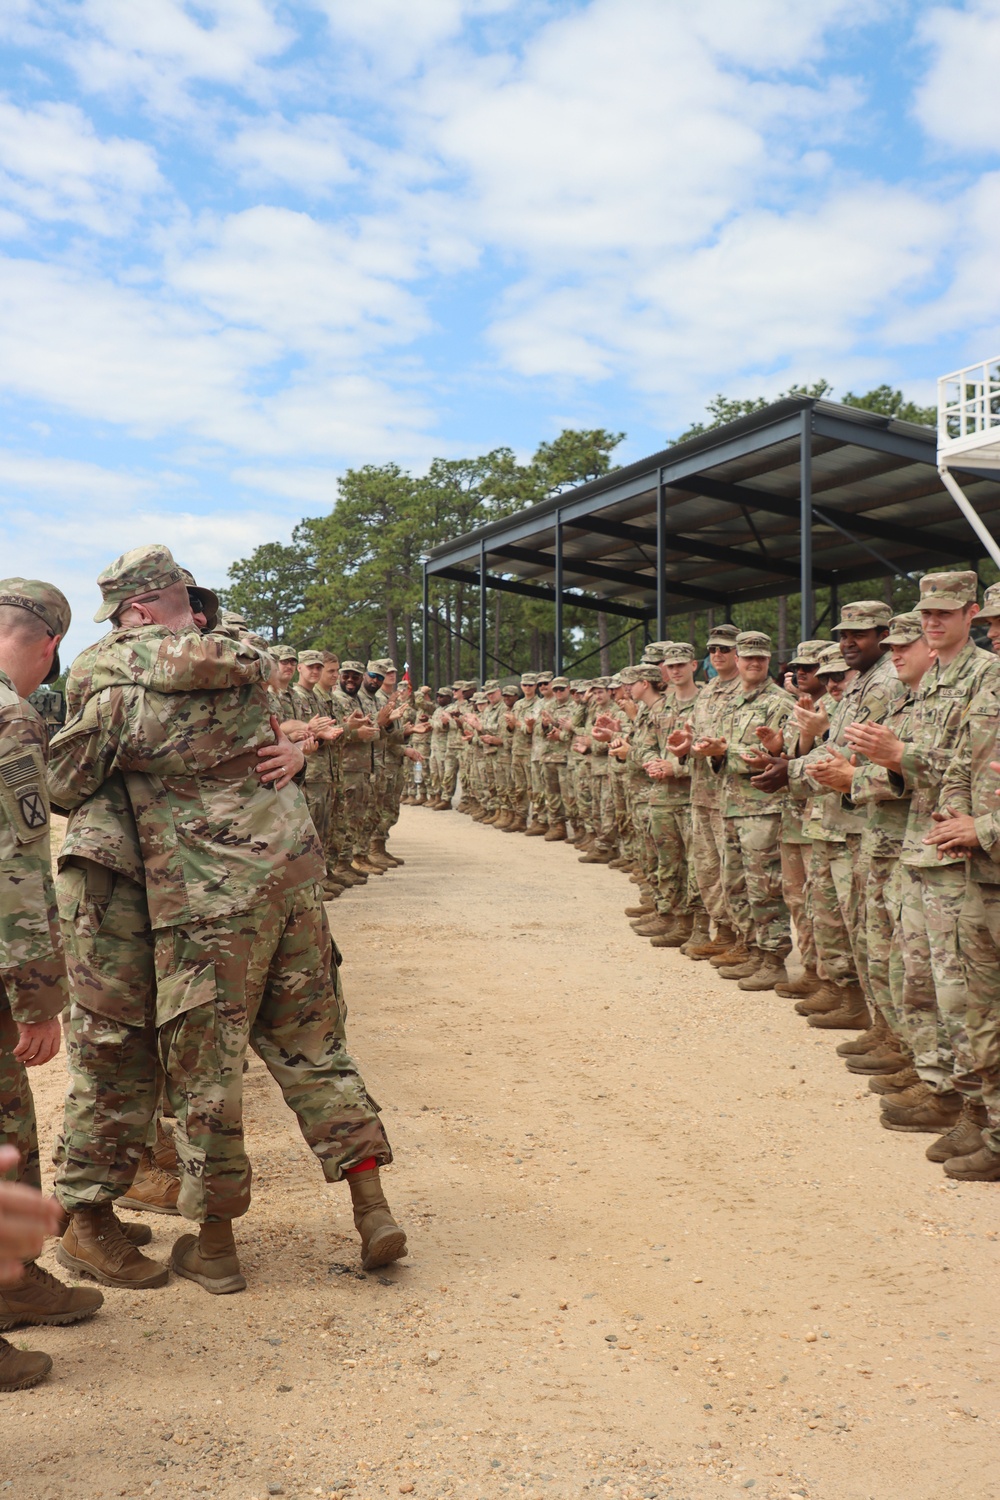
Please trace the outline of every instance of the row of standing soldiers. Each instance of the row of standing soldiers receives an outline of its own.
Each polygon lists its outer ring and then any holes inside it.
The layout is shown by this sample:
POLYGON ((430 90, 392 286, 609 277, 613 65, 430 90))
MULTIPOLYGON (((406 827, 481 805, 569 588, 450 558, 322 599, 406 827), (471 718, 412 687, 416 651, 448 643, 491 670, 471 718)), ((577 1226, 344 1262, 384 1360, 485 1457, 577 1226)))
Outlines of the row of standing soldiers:
POLYGON ((582 862, 623 870, 641 888, 638 902, 626 910, 639 937, 711 965, 745 991, 776 991, 817 1029, 861 1033, 837 1047, 851 1072, 867 1077, 887 1130, 937 1135, 926 1154, 959 1180, 1000 1180, 1000 660, 1000 585, 991 586, 979 607, 974 572, 926 574, 916 610, 896 617, 880 600, 846 604, 832 640, 801 641, 779 684, 770 674, 770 637, 722 624, 708 636, 709 681, 699 683, 696 650, 687 642, 655 642, 636 666, 588 681, 525 672, 518 683, 460 681, 439 690, 432 710, 425 689, 417 697, 413 732, 428 737, 427 775, 407 783, 402 801, 448 810, 461 783, 460 811, 493 828, 576 845, 582 862), (970 634, 975 616, 987 624, 992 651, 977 645, 970 634))

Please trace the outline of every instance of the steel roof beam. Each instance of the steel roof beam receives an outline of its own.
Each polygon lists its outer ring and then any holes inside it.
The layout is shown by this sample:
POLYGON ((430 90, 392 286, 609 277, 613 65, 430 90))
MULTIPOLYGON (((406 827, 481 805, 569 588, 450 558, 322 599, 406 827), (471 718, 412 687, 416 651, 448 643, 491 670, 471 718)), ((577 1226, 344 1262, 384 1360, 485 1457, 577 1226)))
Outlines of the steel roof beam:
MULTIPOLYGON (((566 572, 622 584, 631 588, 656 588, 655 571, 653 577, 564 554, 563 567, 566 572)), ((550 570, 554 567, 555 558, 549 554, 515 546, 505 546, 493 550, 490 555, 524 562, 550 570)), ((692 600, 717 606, 725 602, 724 596, 710 590, 687 584, 677 584, 668 579, 667 587, 681 593, 692 600)), ((655 546, 655 530, 652 534, 655 546)))
MULTIPOLYGON (((761 554, 748 553, 691 537, 668 532, 666 543, 667 549, 736 566, 799 580, 799 568, 797 563, 761 554)), ((655 546, 656 532, 651 528, 641 528, 628 523, 591 518, 583 529, 629 541, 638 546, 655 546)), ((816 568, 813 575, 820 584, 830 584, 833 575, 816 568)))
MULTIPOLYGON (((620 604, 616 600, 576 594, 563 589, 562 597, 564 606, 578 607, 617 615, 641 621, 650 618, 656 611, 620 604)), ((546 585, 529 584, 487 573, 484 580, 487 587, 531 598, 555 603, 556 590, 546 585)), ((464 584, 480 584, 480 572, 447 567, 437 570, 432 576, 464 584)))

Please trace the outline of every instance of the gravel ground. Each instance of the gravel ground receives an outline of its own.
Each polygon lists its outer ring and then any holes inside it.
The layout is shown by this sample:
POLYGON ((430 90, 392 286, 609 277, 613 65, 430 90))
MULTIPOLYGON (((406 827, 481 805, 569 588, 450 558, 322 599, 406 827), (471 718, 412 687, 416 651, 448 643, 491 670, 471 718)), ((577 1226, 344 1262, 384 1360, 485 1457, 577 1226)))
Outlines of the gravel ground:
MULTIPOLYGON (((398 1159, 385 1176, 389 1197, 410 1234, 411 1258, 381 1275, 361 1275, 346 1189, 325 1186, 265 1070, 255 1059, 247 1079, 248 1134, 256 1201, 237 1231, 249 1290, 219 1299, 182 1280, 145 1294, 108 1291, 101 1315, 73 1329, 19 1331, 13 1338, 54 1355, 54 1376, 39 1390, 1 1397, 0 1495, 35 1500, 98 1500, 112 1496, 311 1497, 633 1497, 802 1496, 841 1500, 997 1497, 997 1188, 952 1185, 922 1157, 928 1138, 881 1131, 876 1100, 834 1057, 835 1035, 816 1035, 774 994, 744 994, 709 968, 634 938, 622 913, 636 888, 603 866, 579 866, 573 849, 494 833, 456 815, 405 809, 392 846, 408 863, 329 908, 344 960, 352 1047, 383 1110, 398 1159)), ((56 1129, 64 1078, 58 1061, 33 1079, 45 1147, 56 1129)), ((163 1259, 183 1224, 156 1217, 152 1253, 163 1259)))

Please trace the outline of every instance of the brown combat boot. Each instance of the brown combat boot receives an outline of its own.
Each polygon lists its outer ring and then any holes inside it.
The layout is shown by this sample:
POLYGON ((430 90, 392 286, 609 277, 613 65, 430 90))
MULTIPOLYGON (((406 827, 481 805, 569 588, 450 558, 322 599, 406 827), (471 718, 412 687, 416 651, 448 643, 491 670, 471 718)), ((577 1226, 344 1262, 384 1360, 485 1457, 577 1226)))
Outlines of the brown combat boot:
POLYGON ((747 992, 773 990, 777 984, 788 980, 784 957, 780 952, 764 951, 757 968, 750 974, 739 979, 739 988, 747 992))
POLYGON ((373 839, 365 856, 366 863, 379 867, 384 871, 393 867, 393 862, 385 850, 383 840, 373 839))
POLYGON ((230 1294, 244 1290, 247 1284, 240 1269, 233 1233, 232 1221, 203 1223, 197 1236, 190 1234, 181 1236, 172 1248, 170 1264, 175 1273, 195 1282, 208 1292, 218 1295, 230 1294))
POLYGON ((701 955, 695 955, 691 950, 698 949, 705 944, 711 944, 710 920, 706 911, 699 909, 694 913, 691 933, 685 942, 681 946, 681 952, 688 957, 695 957, 701 955))
POLYGON ((56 1257, 60 1264, 78 1275, 88 1276, 105 1285, 135 1289, 146 1289, 165 1285, 168 1279, 168 1272, 165 1266, 142 1255, 123 1233, 110 1202, 90 1208, 73 1211, 69 1227, 56 1248, 56 1257))
POLYGON ((610 860, 610 853, 607 851, 603 851, 596 847, 593 847, 580 857, 578 862, 586 864, 597 865, 595 864, 606 865, 610 860))
POLYGON ((706 959, 713 960, 729 952, 739 940, 736 930, 727 924, 718 924, 715 938, 703 940, 696 944, 692 942, 687 949, 687 956, 697 961, 706 959))
POLYGON ((749 943, 746 947, 746 956, 740 960, 718 966, 718 972, 724 979, 735 980, 747 977, 755 972, 763 960, 763 953, 754 945, 749 943))
POLYGON ((361 1237, 362 1269, 368 1271, 407 1256, 406 1234, 394 1219, 381 1188, 379 1171, 376 1167, 366 1171, 350 1173, 347 1177, 353 1204, 355 1225, 361 1237))
POLYGON ((530 823, 526 830, 526 836, 539 837, 544 835, 547 830, 547 824, 535 820, 530 823))
POLYGON ((849 1057, 846 1061, 847 1070, 859 1076, 894 1075, 910 1061, 910 1055, 899 1052, 894 1044, 886 1043, 882 1048, 857 1056, 849 1057))
POLYGON ((819 988, 811 995, 795 1004, 794 1009, 797 1014, 805 1016, 841 1009, 845 990, 829 981, 822 981, 819 988))
POLYGON ((691 936, 694 918, 690 915, 679 915, 673 918, 672 923, 668 931, 654 936, 651 940, 651 946, 659 948, 670 948, 681 949, 691 936))
POLYGON ((495 826, 500 830, 505 832, 509 830, 514 820, 513 815, 509 809, 503 809, 499 819, 495 826))
POLYGON ((655 937, 670 931, 676 920, 671 914, 655 912, 647 917, 636 921, 631 924, 634 932, 640 937, 655 937))
POLYGON ((509 825, 505 831, 509 833, 527 833, 528 825, 523 817, 516 817, 509 825))
POLYGON ((809 1027, 821 1029, 844 1029, 863 1030, 871 1027, 871 1017, 861 986, 853 983, 842 991, 842 1005, 838 1009, 830 1011, 826 1010, 811 1014, 808 1019, 809 1027))
POLYGON ((152 1150, 153 1159, 158 1167, 165 1172, 177 1174, 179 1167, 178 1157, 172 1130, 167 1129, 161 1116, 156 1122, 156 1138, 152 1150))
POLYGON ((956 1125, 946 1134, 930 1145, 924 1153, 929 1161, 943 1163, 956 1157, 973 1155, 983 1148, 983 1131, 988 1123, 986 1109, 979 1101, 966 1100, 956 1125))
POLYGON ((367 853, 360 855, 356 855, 352 864, 353 868, 368 876, 375 875, 384 876, 388 867, 381 864, 374 864, 370 859, 367 853))
POLYGON ((878 1075, 869 1079, 869 1090, 880 1095, 897 1095, 920 1082, 919 1077, 911 1061, 898 1072, 890 1075, 878 1075))
MULTIPOLYGON (((124 1236, 135 1246, 140 1247, 152 1242, 152 1229, 144 1223, 134 1223, 118 1220, 116 1215, 116 1222, 124 1236)), ((59 1205, 59 1220, 56 1232, 56 1237, 61 1238, 69 1227, 71 1219, 71 1214, 59 1205)))
POLYGON ((984 1144, 974 1154, 954 1157, 944 1163, 944 1172, 951 1178, 961 1181, 986 1182, 1000 1181, 1000 1153, 995 1152, 984 1144))
POLYGON ((61 1326, 78 1322, 91 1317, 104 1303, 103 1294, 95 1289, 67 1287, 33 1261, 24 1267, 24 1277, 16 1286, 0 1289, 0 1330, 6 1331, 23 1326, 61 1326))
POLYGON ((839 1044, 836 1049, 837 1055, 843 1057, 861 1056, 870 1052, 884 1050, 886 1043, 893 1040, 892 1036, 882 1014, 876 1011, 872 1025, 858 1037, 839 1044))
POLYGON ((119 1200, 121 1207, 137 1211, 173 1215, 178 1215, 177 1201, 179 1190, 179 1177, 160 1168, 149 1148, 144 1148, 135 1176, 127 1194, 119 1200))
POLYGON ((751 952, 742 936, 737 936, 729 947, 718 952, 710 957, 709 961, 713 968, 717 969, 729 964, 746 962, 751 952))
POLYGON ((817 992, 822 982, 814 969, 806 968, 801 976, 794 980, 786 980, 775 985, 775 991, 781 998, 805 999, 817 992))
POLYGON ((624 909, 624 914, 631 919, 644 919, 650 916, 656 909, 651 897, 648 901, 644 899, 641 904, 628 907, 624 909))
POLYGON ((901 1100, 882 1100, 881 1123, 885 1129, 911 1133, 940 1133, 949 1131, 957 1122, 962 1109, 963 1100, 957 1092, 949 1090, 945 1093, 931 1093, 925 1101, 907 1106, 901 1100))
POLYGON ((340 885, 346 889, 361 883, 359 875, 353 871, 348 863, 339 862, 332 873, 332 878, 340 885))
POLYGON ((43 1352, 18 1350, 5 1339, 0 1336, 0 1392, 12 1392, 30 1388, 44 1380, 52 1369, 51 1357, 43 1352))
POLYGON ((362 866, 357 856, 354 856, 351 861, 350 866, 351 873, 354 878, 354 884, 363 886, 367 884, 368 876, 368 872, 366 868, 362 866))
POLYGON ((565 823, 558 823, 550 825, 544 835, 544 841, 552 842, 557 841, 565 841, 567 837, 565 823))

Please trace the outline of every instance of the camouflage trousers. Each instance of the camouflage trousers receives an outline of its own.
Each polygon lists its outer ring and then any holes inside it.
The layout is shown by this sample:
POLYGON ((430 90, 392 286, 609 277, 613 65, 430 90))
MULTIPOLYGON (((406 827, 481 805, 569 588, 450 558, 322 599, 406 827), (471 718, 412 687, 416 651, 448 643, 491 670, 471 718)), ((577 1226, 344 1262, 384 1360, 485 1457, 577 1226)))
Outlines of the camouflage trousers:
POLYGON ((387 837, 399 818, 401 801, 405 780, 405 768, 412 763, 407 759, 401 761, 387 763, 385 785, 379 813, 378 833, 383 839, 387 837))
POLYGON ((669 806, 653 802, 650 806, 651 830, 657 858, 654 878, 657 910, 665 914, 687 916, 702 906, 690 856, 692 833, 690 804, 669 806))
POLYGON ((386 766, 382 762, 373 771, 366 803, 362 837, 364 851, 368 850, 372 841, 378 834, 386 786, 386 766))
POLYGON ((528 814, 532 790, 531 783, 531 765, 528 755, 515 755, 511 759, 511 785, 510 800, 513 813, 519 821, 526 821, 528 814))
POLYGON ((718 924, 731 924, 734 920, 726 901, 723 878, 723 854, 725 837, 724 822, 720 809, 691 803, 692 837, 691 849, 693 870, 701 901, 709 915, 718 924))
POLYGON ((328 779, 303 782, 302 788, 306 803, 320 842, 325 849, 329 840, 333 811, 333 785, 328 779))
POLYGON ((867 975, 873 1003, 893 1033, 908 1047, 909 1037, 907 1018, 903 1003, 904 979, 900 925, 901 919, 902 871, 898 858, 871 857, 868 862, 864 904, 867 956, 867 975))
POLYGON ((368 851, 368 843, 365 838, 368 806, 371 794, 371 778, 368 772, 353 772, 346 775, 343 787, 344 807, 344 857, 349 861, 353 858, 362 857, 368 851))
MULTIPOLYGON (((961 1036, 969 1001, 959 935, 959 923, 966 897, 966 869, 964 864, 919 868, 901 864, 901 917, 900 930, 904 971, 903 1003, 909 1039, 919 1076, 939 1092, 950 1092, 956 1064, 955 1045, 963 1046, 961 1036)), ((966 1055, 961 1066, 963 1071, 968 1060, 966 1055)))
MULTIPOLYGON (((319 888, 310 885, 242 915, 155 933, 157 1048, 177 1122, 175 1137, 182 1175, 178 1205, 183 1215, 197 1222, 238 1218, 250 1205, 251 1170, 243 1140, 243 1062, 248 1044, 265 1063, 329 1181, 340 1180, 345 1169, 373 1156, 382 1164, 392 1157, 379 1117, 345 1044, 345 1011, 319 888)), ((120 1113, 114 1147, 117 1158, 140 1150, 155 1102, 155 1073, 144 1038, 122 1036, 122 1027, 94 1016, 91 1025, 79 1026, 80 1052, 76 1065, 93 1081, 93 1098, 120 1086, 120 1064, 129 1067, 129 1110, 120 1113)), ((122 1189, 105 1162, 86 1196, 67 1191, 60 1176, 59 1197, 67 1208, 115 1197, 122 1189)))
POLYGON ((428 793, 432 801, 440 800, 443 794, 444 776, 444 756, 432 751, 427 762, 428 778, 428 793))
POLYGON ((1000 1153, 1000 886, 977 882, 970 877, 959 920, 959 948, 963 958, 967 983, 966 1011, 963 1022, 955 1034, 955 1064, 954 1085, 965 1097, 980 1098, 986 1107, 988 1123, 983 1139, 992 1151, 1000 1153))
POLYGON ((568 761, 559 764, 555 768, 558 774, 559 792, 560 799, 564 812, 564 819, 572 823, 574 838, 580 830, 580 811, 577 799, 577 792, 573 769, 568 761))
POLYGON ((653 811, 649 798, 649 793, 644 788, 639 792, 634 786, 630 796, 636 852, 636 861, 642 873, 644 880, 653 892, 655 903, 659 905, 656 894, 656 874, 658 862, 658 854, 653 829, 653 811))
POLYGON ((858 975, 844 913, 850 904, 851 866, 846 844, 815 838, 808 847, 808 877, 813 933, 819 971, 828 982, 839 988, 845 988, 858 982, 858 975))
POLYGON ((499 811, 498 756, 485 753, 482 757, 482 777, 484 792, 484 805, 489 815, 499 811))
POLYGON ((782 839, 780 847, 783 899, 790 912, 801 962, 807 970, 817 971, 817 956, 811 911, 812 899, 809 884, 809 844, 782 839))
POLYGON ((574 800, 577 808, 580 824, 589 835, 595 833, 594 812, 594 797, 591 761, 589 756, 576 756, 573 779, 574 783, 574 800))
POLYGON ((565 773, 565 767, 548 760, 540 762, 544 780, 545 810, 546 821, 550 827, 565 822, 568 815, 563 798, 563 783, 559 772, 565 773))
POLYGON ((597 846, 600 851, 607 853, 614 849, 618 842, 618 835, 612 781, 612 775, 608 770, 600 773, 592 773, 592 817, 597 846))
POLYGON ((14 1146, 21 1156, 18 1166, 0 1171, 0 1180, 17 1181, 41 1191, 40 1159, 34 1105, 26 1068, 13 1054, 19 1038, 18 1027, 12 1015, 6 993, 0 979, 0 1145, 14 1146))
POLYGON ((501 810, 509 813, 513 813, 512 756, 502 747, 497 757, 497 775, 498 799, 501 810))
POLYGON ((531 806, 533 819, 544 825, 548 822, 546 799, 547 795, 546 782, 543 767, 543 762, 539 760, 530 760, 531 806))
POLYGON ((346 815, 343 780, 338 779, 331 784, 331 811, 328 834, 323 844, 328 876, 331 875, 343 858, 346 838, 346 815))
POLYGON ((780 844, 781 812, 762 816, 724 818, 723 880, 726 903, 745 941, 764 951, 785 955, 792 949, 789 914, 782 895, 780 844))

